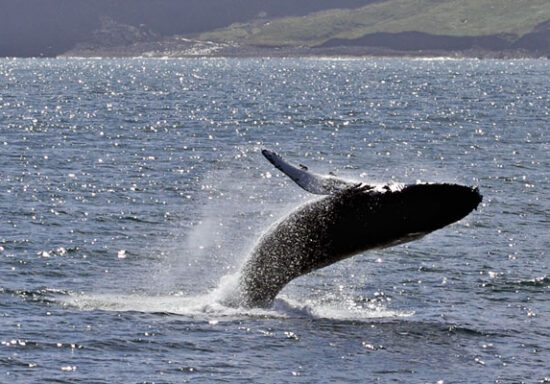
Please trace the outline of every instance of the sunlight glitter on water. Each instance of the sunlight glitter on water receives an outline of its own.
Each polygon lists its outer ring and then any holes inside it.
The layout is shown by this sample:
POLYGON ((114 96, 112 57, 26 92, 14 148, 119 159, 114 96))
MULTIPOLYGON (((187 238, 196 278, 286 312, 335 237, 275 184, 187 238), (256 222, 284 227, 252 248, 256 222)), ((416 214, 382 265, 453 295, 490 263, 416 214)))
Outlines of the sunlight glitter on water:
POLYGON ((548 375, 543 362, 548 360, 548 265, 549 117, 548 61, 348 59, 77 60, 0 60, 0 72, 10 73, 0 81, 0 139, 1 273, 0 382, 29 383, 62 380, 74 382, 178 382, 189 381, 363 383, 366 377, 383 382, 502 382, 543 381, 548 375), (368 182, 450 182, 479 185, 486 198, 482 207, 467 219, 410 245, 366 253, 290 283, 269 309, 252 310, 226 305, 234 289, 220 278, 237 271, 261 234, 282 216, 311 199, 262 159, 258 149, 266 146, 321 173, 368 182))

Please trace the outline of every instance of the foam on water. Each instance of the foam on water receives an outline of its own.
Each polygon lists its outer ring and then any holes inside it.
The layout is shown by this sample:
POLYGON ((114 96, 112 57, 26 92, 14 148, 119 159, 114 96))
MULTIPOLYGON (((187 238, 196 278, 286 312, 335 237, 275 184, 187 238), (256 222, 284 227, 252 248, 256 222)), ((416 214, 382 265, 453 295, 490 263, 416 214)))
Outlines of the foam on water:
POLYGON ((74 293, 61 294, 57 291, 51 300, 62 305, 88 311, 96 310, 122 312, 167 313, 189 317, 210 318, 215 317, 221 319, 231 320, 236 317, 297 318, 309 318, 343 320, 353 320, 357 321, 384 318, 408 317, 414 315, 414 311, 400 311, 390 310, 380 303, 357 303, 350 297, 344 297, 328 294, 323 297, 312 299, 307 298, 302 300, 283 295, 279 296, 270 308, 251 308, 238 306, 239 298, 237 294, 238 274, 223 276, 218 287, 208 293, 192 296, 187 296, 182 293, 162 295, 124 294, 108 293, 104 294, 82 293, 78 294, 74 293))
POLYGON ((231 320, 235 318, 257 317, 274 318, 309 318, 359 321, 384 318, 399 318, 412 316, 415 312, 396 311, 377 305, 360 306, 350 300, 342 303, 335 302, 329 303, 317 302, 310 300, 301 302, 285 297, 277 298, 272 307, 267 309, 259 308, 231 307, 213 299, 214 295, 211 293, 203 295, 187 297, 176 294, 163 296, 154 296, 111 294, 70 294, 66 296, 57 296, 52 299, 61 305, 87 311, 141 312, 146 313, 167 313, 189 317, 210 318, 214 317, 219 320, 231 320))

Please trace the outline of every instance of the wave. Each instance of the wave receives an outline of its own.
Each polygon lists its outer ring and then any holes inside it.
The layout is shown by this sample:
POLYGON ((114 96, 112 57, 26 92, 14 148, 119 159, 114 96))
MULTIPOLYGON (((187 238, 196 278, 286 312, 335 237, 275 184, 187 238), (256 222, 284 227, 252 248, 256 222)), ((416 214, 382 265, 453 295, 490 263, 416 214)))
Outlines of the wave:
POLYGON ((538 277, 531 279, 515 281, 514 284, 516 285, 528 287, 549 287, 550 285, 550 277, 545 275, 545 276, 538 277))
POLYGON ((506 291, 529 290, 546 289, 550 288, 550 276, 545 275, 543 276, 537 277, 529 279, 513 280, 497 280, 489 282, 483 284, 483 287, 491 288, 494 291, 501 291, 506 292, 506 291))

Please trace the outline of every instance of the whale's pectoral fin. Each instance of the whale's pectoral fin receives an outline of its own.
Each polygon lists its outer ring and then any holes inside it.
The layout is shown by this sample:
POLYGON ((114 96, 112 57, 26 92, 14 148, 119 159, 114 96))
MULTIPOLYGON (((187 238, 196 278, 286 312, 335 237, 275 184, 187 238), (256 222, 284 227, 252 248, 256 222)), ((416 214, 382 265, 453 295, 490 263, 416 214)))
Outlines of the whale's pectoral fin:
POLYGON ((301 165, 297 167, 287 162, 275 152, 264 149, 262 153, 274 166, 288 176, 302 188, 310 193, 324 195, 335 194, 350 188, 361 188, 362 184, 361 183, 357 184, 333 177, 327 177, 319 175, 309 171, 307 167, 301 165))

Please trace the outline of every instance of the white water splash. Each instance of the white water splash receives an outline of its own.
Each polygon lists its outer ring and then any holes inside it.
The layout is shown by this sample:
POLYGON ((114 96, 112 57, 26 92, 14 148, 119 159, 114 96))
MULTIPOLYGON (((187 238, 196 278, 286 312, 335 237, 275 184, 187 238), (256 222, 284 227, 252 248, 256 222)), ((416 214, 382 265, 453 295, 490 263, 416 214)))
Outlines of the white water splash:
MULTIPOLYGON (((355 303, 352 298, 329 296, 313 299, 291 298, 283 294, 278 297, 271 308, 241 308, 238 284, 239 276, 238 265, 243 263, 261 233, 253 224, 261 216, 266 223, 281 220, 298 205, 306 202, 302 195, 294 196, 294 200, 277 196, 276 191, 258 189, 254 179, 247 181, 246 177, 240 177, 241 183, 235 184, 235 175, 225 170, 211 172, 204 176, 204 199, 197 213, 200 219, 190 228, 181 228, 182 233, 176 233, 174 237, 179 241, 162 245, 167 256, 153 273, 154 289, 145 294, 97 293, 57 295, 53 299, 63 305, 84 310, 154 313, 167 313, 191 317, 205 318, 209 321, 247 317, 284 318, 322 318, 340 320, 364 320, 410 316, 414 313, 389 310, 379 303, 355 303), (248 215, 235 219, 234 214, 245 210, 248 215), (249 204, 249 200, 261 201, 258 207, 249 204), (242 239, 243 232, 251 232, 252 236, 242 239), (280 218, 274 216, 275 211, 280 218)), ((118 254, 119 258, 127 256, 122 249, 118 254)))
POLYGON ((230 321, 236 318, 246 318, 255 317, 284 319, 289 318, 329 319, 338 320, 368 321, 374 319, 411 317, 414 311, 400 311, 390 310, 379 303, 366 304, 358 304, 350 299, 339 301, 332 301, 328 298, 323 298, 301 302, 283 295, 275 300, 271 308, 249 308, 231 305, 231 295, 233 291, 227 291, 235 282, 235 276, 231 276, 226 282, 222 282, 218 288, 204 295, 186 296, 180 294, 151 296, 134 294, 129 295, 117 294, 79 294, 57 295, 52 299, 62 305, 89 311, 95 310, 121 312, 166 313, 204 319, 217 323, 225 320, 230 321))

